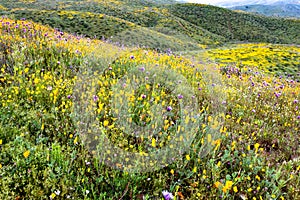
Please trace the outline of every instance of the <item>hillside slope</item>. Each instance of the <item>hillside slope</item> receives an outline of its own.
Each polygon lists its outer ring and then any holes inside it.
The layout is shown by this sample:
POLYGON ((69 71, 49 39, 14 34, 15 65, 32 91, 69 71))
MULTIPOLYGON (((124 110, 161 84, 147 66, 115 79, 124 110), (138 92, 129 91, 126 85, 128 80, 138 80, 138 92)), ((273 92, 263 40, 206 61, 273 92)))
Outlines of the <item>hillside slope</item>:
POLYGON ((121 1, 113 0, 108 1, 98 0, 89 0, 77 1, 73 0, 53 1, 40 1, 36 0, 28 1, 8 1, 0 0, 0 14, 5 15, 17 19, 26 18, 41 23, 50 25, 55 28, 73 33, 86 35, 87 37, 108 38, 114 42, 126 45, 137 45, 149 48, 164 50, 170 48, 175 51, 196 50, 208 46, 215 46, 230 42, 242 41, 251 42, 286 43, 294 43, 299 44, 300 20, 276 19, 270 18, 232 11, 227 9, 207 5, 195 4, 179 4, 170 0, 163 4, 162 1, 142 1, 138 0, 132 1, 125 0, 121 1))
MULTIPOLYGON (((163 199, 167 191, 177 199, 239 199, 242 195, 247 199, 300 199, 298 191, 300 175, 299 144, 300 110, 298 109, 300 97, 300 83, 282 78, 277 78, 261 71, 268 63, 296 64, 298 48, 290 47, 261 45, 257 46, 239 46, 231 52, 211 50, 210 54, 214 57, 219 54, 220 62, 234 62, 232 64, 223 66, 212 63, 199 64, 200 59, 195 62, 184 57, 171 54, 165 54, 150 50, 122 48, 94 39, 76 36, 24 20, 12 20, 4 17, 0 21, 0 199, 163 199), (252 58, 264 65, 259 69, 247 66, 237 67, 234 63, 243 62, 248 65, 252 58), (148 135, 132 135, 134 130, 148 130, 155 133, 148 135), (137 128, 130 132, 128 121, 137 128), (226 60, 232 57, 232 53, 237 56, 235 60, 226 60), (119 153, 115 149, 125 150, 119 153)), ((115 20, 124 25, 131 25, 115 17, 110 17, 106 20, 115 20)), ((49 11, 43 11, 46 18, 49 11)))
POLYGON ((227 9, 212 6, 197 4, 177 4, 170 6, 170 12, 177 16, 198 26, 200 26, 213 33, 217 34, 235 41, 263 42, 274 43, 300 43, 300 38, 299 34, 300 30, 300 20, 281 19, 271 18, 249 14, 231 11, 227 9))

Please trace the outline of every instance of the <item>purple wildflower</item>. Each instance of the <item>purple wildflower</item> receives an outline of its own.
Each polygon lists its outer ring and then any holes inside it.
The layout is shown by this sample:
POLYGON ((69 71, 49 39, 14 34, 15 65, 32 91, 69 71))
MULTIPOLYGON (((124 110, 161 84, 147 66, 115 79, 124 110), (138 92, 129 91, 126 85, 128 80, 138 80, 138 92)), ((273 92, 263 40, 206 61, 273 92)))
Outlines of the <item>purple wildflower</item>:
POLYGON ((131 54, 130 59, 134 59, 134 56, 132 55, 131 54))
POLYGON ((93 95, 93 99, 95 102, 99 100, 97 99, 99 99, 97 95, 93 95))
POLYGON ((70 99, 71 99, 71 95, 68 95, 67 98, 70 99))
POLYGON ((145 71, 145 67, 143 67, 139 68, 140 71, 144 72, 145 71))
POLYGON ((178 99, 182 99, 183 97, 183 95, 179 94, 178 97, 178 99))
POLYGON ((145 99, 146 97, 145 93, 144 95, 143 93, 141 96, 142 99, 145 99))
POLYGON ((173 194, 167 191, 163 191, 162 193, 164 197, 165 200, 170 200, 174 199, 174 196, 172 195, 173 194))
POLYGON ((172 109, 171 105, 170 107, 169 105, 167 108, 167 111, 171 111, 172 109))

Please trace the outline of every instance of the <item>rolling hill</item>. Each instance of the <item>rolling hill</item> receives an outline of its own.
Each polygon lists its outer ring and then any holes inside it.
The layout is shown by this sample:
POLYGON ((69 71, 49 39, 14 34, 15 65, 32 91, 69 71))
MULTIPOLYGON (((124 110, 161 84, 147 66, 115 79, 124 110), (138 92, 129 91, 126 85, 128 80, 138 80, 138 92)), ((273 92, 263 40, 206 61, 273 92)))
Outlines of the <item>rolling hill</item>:
POLYGON ((221 45, 227 42, 259 42, 282 43, 294 43, 299 44, 300 20, 276 19, 270 18, 232 11, 227 9, 207 5, 197 4, 181 4, 174 1, 116 1, 90 0, 80 1, 76 0, 62 1, 40 1, 36 0, 28 1, 8 1, 0 0, 0 6, 1 14, 17 19, 26 18, 40 23, 49 25, 60 30, 90 37, 105 38, 117 43, 129 46, 134 46, 138 45, 143 47, 161 50, 165 50, 170 48, 175 51, 198 50, 208 47, 221 45))

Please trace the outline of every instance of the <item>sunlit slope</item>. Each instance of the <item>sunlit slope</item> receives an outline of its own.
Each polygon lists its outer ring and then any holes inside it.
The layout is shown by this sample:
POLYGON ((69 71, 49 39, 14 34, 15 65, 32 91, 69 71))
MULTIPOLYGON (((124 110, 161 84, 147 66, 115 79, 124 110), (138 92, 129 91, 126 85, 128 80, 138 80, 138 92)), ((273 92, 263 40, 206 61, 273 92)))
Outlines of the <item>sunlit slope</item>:
POLYGON ((166 49, 170 48, 175 51, 182 50, 194 50, 201 49, 202 45, 211 46, 221 45, 226 42, 239 41, 282 43, 299 43, 300 22, 296 20, 280 19, 263 17, 250 14, 241 13, 225 9, 212 6, 197 4, 176 4, 173 2, 163 4, 152 1, 141 1, 137 0, 133 2, 129 1, 92 1, 87 1, 7 1, 0 1, 0 3, 3 7, 1 13, 18 19, 27 18, 36 22, 49 24, 53 27, 74 33, 82 34, 100 39, 103 37, 112 38, 112 41, 122 43, 126 45, 139 43, 139 46, 144 46, 155 49, 166 49))
MULTIPOLYGON (((20 21, 3 18, 0 22, 0 173, 0 199, 72 199, 130 199, 142 196, 146 199, 163 199, 162 191, 169 190, 176 198, 191 199, 239 198, 242 196, 249 199, 299 199, 299 169, 299 147, 300 113, 299 109, 300 85, 295 80, 277 77, 251 66, 242 66, 232 63, 225 65, 210 63, 199 64, 206 59, 191 60, 171 53, 166 54, 150 50, 121 48, 96 40, 70 34, 24 20, 20 21), (117 156, 110 150, 101 151, 101 158, 97 157, 83 141, 80 127, 87 119, 96 119, 95 126, 100 128, 113 144, 127 152, 132 152, 144 157, 162 147, 170 149, 172 153, 181 148, 183 137, 175 137, 178 131, 188 129, 190 124, 195 123, 195 137, 191 146, 181 155, 172 156, 168 155, 174 162, 155 171, 132 174, 122 170, 127 161, 136 162, 130 157, 120 157, 124 161, 107 165, 99 161, 117 156), (151 129, 159 130, 155 136, 143 137, 134 137, 129 133, 124 132, 128 127, 124 121, 139 127, 150 124, 155 118, 161 123, 152 123, 151 129), (195 102, 189 113, 192 117, 180 114, 181 102, 195 102), (130 114, 118 116, 114 105, 128 106, 130 114), (213 147, 203 156, 201 149, 206 149, 205 144, 209 144, 213 147), (159 118, 152 108, 156 108, 163 113, 165 118, 159 118), (173 81, 164 81, 169 74, 173 77, 173 81), (161 74, 159 83, 152 81, 161 74), (133 92, 130 84, 139 86, 133 92), (129 76, 133 71, 140 76, 129 76)), ((279 55, 288 50, 287 59, 297 57, 288 49, 283 48, 279 55)), ((241 54, 249 51, 246 46, 238 46, 241 54)), ((165 160, 148 160, 140 166, 165 160)), ((248 45, 253 49, 263 48, 263 45, 248 45)), ((276 60, 274 54, 267 49, 266 53, 276 60)), ((94 133, 86 129, 85 134, 94 133)))
POLYGON ((41 6, 36 5, 34 10, 29 10, 27 4, 22 4, 23 8, 27 8, 27 10, 17 8, 14 6, 13 10, 7 11, 3 11, 4 14, 11 14, 18 19, 27 18, 37 22, 49 24, 53 27, 86 35, 90 37, 95 37, 100 38, 104 37, 109 38, 114 36, 118 37, 132 32, 134 36, 130 41, 128 37, 125 40, 121 38, 120 40, 114 39, 114 41, 119 42, 125 41, 125 45, 137 43, 135 40, 139 41, 141 46, 146 46, 150 48, 159 48, 159 46, 153 46, 151 39, 159 41, 156 44, 162 43, 161 48, 164 49, 182 50, 201 49, 199 46, 206 45, 215 45, 224 42, 225 38, 221 37, 206 30, 189 23, 179 18, 171 16, 165 9, 154 7, 129 7, 125 2, 108 4, 109 3, 101 1, 93 2, 79 1, 71 4, 63 3, 56 8, 41 6), (130 29, 125 25, 120 27, 120 21, 133 25, 137 28, 130 29), (152 38, 144 37, 144 32, 150 32, 152 38), (105 15, 105 17, 99 25, 99 15, 105 15), (66 17, 74 14, 73 18, 66 17), (111 18, 117 19, 119 20, 111 20, 111 18), (121 32, 126 30, 126 33, 121 32))
POLYGON ((283 45, 261 44, 241 44, 239 45, 231 46, 227 48, 207 50, 207 57, 218 63, 222 66, 234 65, 242 67, 252 67, 257 68, 266 72, 275 74, 279 76, 286 76, 291 77, 296 80, 300 81, 300 47, 291 45, 283 45))

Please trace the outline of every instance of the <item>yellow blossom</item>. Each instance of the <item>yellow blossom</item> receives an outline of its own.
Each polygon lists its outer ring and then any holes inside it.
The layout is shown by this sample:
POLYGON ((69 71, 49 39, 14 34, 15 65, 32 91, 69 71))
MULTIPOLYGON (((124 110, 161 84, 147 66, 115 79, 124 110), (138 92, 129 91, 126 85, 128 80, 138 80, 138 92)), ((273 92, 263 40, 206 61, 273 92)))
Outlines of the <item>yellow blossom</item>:
POLYGON ((190 156, 188 155, 186 155, 186 160, 190 161, 188 160, 190 160, 190 156))
POLYGON ((218 188, 222 185, 222 183, 218 181, 214 183, 214 185, 217 189, 218 188))
POLYGON ((229 189, 230 191, 231 186, 232 188, 233 182, 231 181, 226 181, 225 185, 222 189, 222 190, 225 194, 229 189))
POLYGON ((50 196, 50 199, 54 199, 56 196, 55 192, 54 194, 53 192, 50 196))
POLYGON ((109 122, 110 121, 106 120, 103 122, 103 126, 106 126, 104 127, 108 126, 109 122))
POLYGON ((30 154, 30 151, 28 150, 24 152, 23 155, 25 158, 28 158, 30 154))
POLYGON ((234 186, 233 189, 233 190, 236 194, 238 191, 237 186, 234 186))

